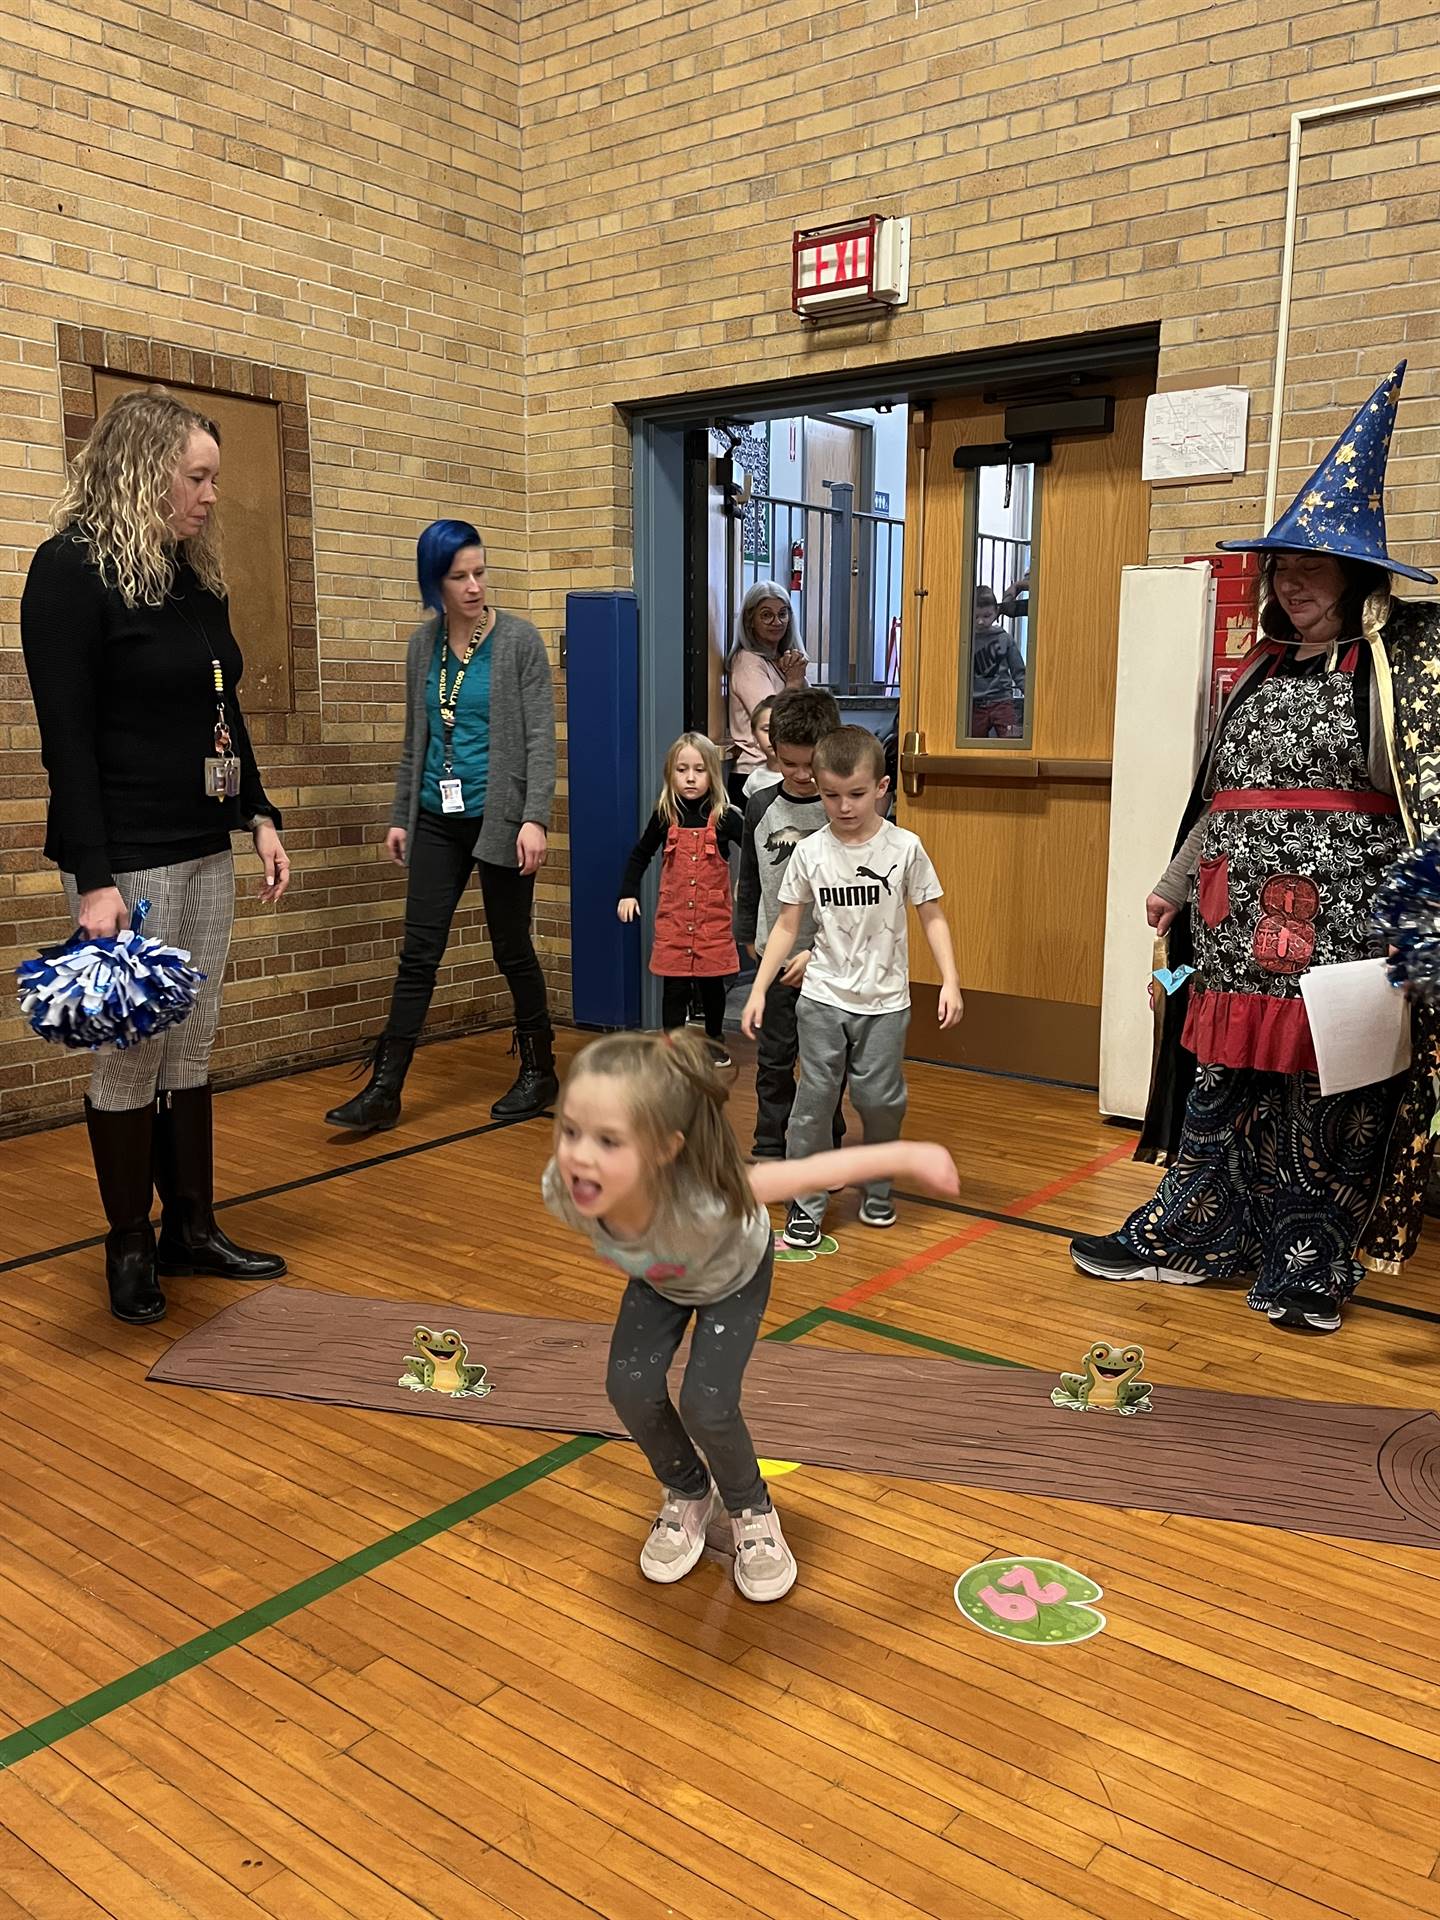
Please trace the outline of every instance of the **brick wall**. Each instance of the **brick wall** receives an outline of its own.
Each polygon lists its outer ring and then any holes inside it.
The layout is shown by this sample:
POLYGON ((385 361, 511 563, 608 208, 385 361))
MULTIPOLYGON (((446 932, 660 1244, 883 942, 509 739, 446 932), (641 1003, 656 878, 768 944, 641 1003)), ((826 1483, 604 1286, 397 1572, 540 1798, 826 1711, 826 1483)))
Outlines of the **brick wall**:
MULTIPOLYGON (((233 361, 273 368, 303 397, 314 520, 293 519, 289 532, 313 553, 315 627, 293 714, 257 716, 251 727, 272 794, 285 809, 296 882, 281 912, 241 911, 216 1068, 223 1078, 351 1048, 382 1023, 400 926, 404 882, 380 851, 401 714, 403 641, 417 617, 412 548, 418 529, 440 513, 464 511, 488 531, 498 600, 526 612, 517 0, 470 4, 225 0, 221 3, 13 0, 0 53, 0 419, 0 468, 0 987, 20 954, 66 931, 54 873, 41 859, 43 775, 18 645, 19 589, 62 475, 62 359, 105 357, 107 342, 163 341, 187 352, 170 371, 202 382, 233 361)), ((0 1129, 74 1110, 83 1065, 37 1043, 9 1016, 0 1025, 0 1129)), ((437 1025, 497 1016, 504 1002, 476 905, 463 911, 436 1007, 437 1025)), ((541 941, 552 958, 564 951, 555 885, 540 902, 541 941)), ((258 868, 242 840, 241 885, 252 893, 258 868)))
MULTIPOLYGON (((552 614, 577 568, 589 584, 628 580, 630 533, 613 406, 690 389, 979 350, 1146 322, 1159 324, 1161 386, 1239 383, 1252 389, 1250 473, 1235 482, 1154 490, 1151 549, 1157 558, 1190 552, 1229 530, 1254 530, 1263 491, 1290 114, 1295 108, 1440 80, 1440 41, 1431 0, 1344 0, 1297 9, 1274 0, 1144 0, 1144 5, 1048 0, 1011 5, 945 0, 818 8, 808 0, 774 0, 740 13, 719 3, 561 1, 526 8, 521 93, 525 146, 525 274, 534 606, 552 614), (889 322, 808 333, 788 312, 789 239, 793 228, 872 209, 913 218, 912 300, 889 322)), ((1436 550, 1432 456, 1440 413, 1436 220, 1440 183, 1440 101, 1308 132, 1281 504, 1391 361, 1408 350, 1412 369, 1396 452, 1396 543, 1436 550)))
MULTIPOLYGON (((1296 11, 1273 0, 875 4, 772 0, 740 14, 715 0, 567 0, 477 5, 296 4, 10 0, 0 78, 6 185, 0 209, 0 378, 10 430, 1 553, 0 966, 62 928, 52 876, 38 859, 40 768, 15 646, 19 582, 61 472, 57 325, 107 329, 288 369, 305 379, 312 461, 320 713, 256 727, 301 879, 281 918, 243 917, 217 1066, 232 1074, 351 1045, 381 1019, 400 920, 399 878, 376 860, 399 716, 401 639, 413 618, 410 543, 433 514, 463 505, 490 531, 499 596, 555 636, 568 587, 628 585, 632 536, 625 403, 723 384, 979 350, 1149 321, 1160 326, 1162 386, 1239 382, 1253 391, 1250 470, 1240 481, 1154 491, 1151 551, 1164 558, 1257 523, 1263 481, 1289 115, 1295 106, 1424 84, 1440 75, 1432 0, 1337 0, 1296 11), (915 224, 911 306, 887 324, 805 332, 787 311, 791 229, 864 209, 909 213, 915 224)), ((1433 462, 1440 411, 1436 339, 1440 116, 1435 103, 1307 134, 1282 500, 1380 373, 1404 350, 1413 368, 1393 469, 1392 528, 1402 550, 1436 551, 1433 462)), ((73 1106, 74 1063, 44 1054, 12 1023, 0 1039, 0 1126, 73 1106)), ((503 1005, 473 907, 444 974, 436 1021, 467 1019, 503 1005)), ((563 818, 538 908, 541 944, 563 1002, 567 948, 563 818)))

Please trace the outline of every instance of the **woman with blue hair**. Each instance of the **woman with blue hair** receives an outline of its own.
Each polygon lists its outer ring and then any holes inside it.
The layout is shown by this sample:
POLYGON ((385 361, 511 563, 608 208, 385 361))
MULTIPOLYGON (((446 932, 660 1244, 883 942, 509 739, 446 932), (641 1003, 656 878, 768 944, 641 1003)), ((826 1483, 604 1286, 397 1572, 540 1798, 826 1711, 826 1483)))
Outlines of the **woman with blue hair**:
POLYGON ((454 917, 473 869, 477 871, 494 958, 512 994, 520 1070, 514 1086, 490 1108, 497 1119, 520 1119, 542 1112, 558 1095, 545 982, 530 933, 536 874, 545 860, 557 761, 551 668, 541 636, 531 624, 489 604, 486 553, 480 533, 466 521, 438 520, 423 530, 416 547, 420 597, 432 613, 408 641, 406 723, 386 844, 391 858, 409 868, 404 937, 388 1023, 372 1054, 370 1081, 356 1096, 325 1114, 331 1126, 364 1131, 392 1128, 399 1118, 401 1091, 429 1006, 454 917))

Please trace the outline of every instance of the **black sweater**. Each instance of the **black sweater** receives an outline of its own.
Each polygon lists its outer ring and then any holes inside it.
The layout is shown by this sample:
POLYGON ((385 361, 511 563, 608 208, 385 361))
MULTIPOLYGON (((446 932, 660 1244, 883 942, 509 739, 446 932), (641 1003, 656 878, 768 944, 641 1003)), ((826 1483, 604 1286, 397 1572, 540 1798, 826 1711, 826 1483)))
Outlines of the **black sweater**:
MULTIPOLYGON (((618 898, 637 898, 642 878, 656 852, 665 844, 669 826, 654 812, 641 837, 632 850, 625 867, 618 898)), ((717 846, 722 856, 728 859, 730 850, 740 843, 743 827, 743 817, 735 807, 728 807, 716 823, 717 846)), ((677 797, 675 824, 684 829, 704 828, 710 820, 710 798, 708 793, 695 802, 687 802, 677 797)))
POLYGON ((261 813, 281 818, 265 795, 236 691, 244 667, 224 602, 206 589, 182 557, 163 606, 127 608, 118 590, 105 584, 82 539, 72 530, 44 542, 32 559, 21 604, 22 647, 36 710, 50 792, 45 851, 85 892, 111 885, 115 873, 197 859, 228 849, 230 833, 261 813), (205 794, 203 762, 214 753, 215 701, 211 656, 223 669, 225 709, 242 774, 239 800, 218 801, 205 794))

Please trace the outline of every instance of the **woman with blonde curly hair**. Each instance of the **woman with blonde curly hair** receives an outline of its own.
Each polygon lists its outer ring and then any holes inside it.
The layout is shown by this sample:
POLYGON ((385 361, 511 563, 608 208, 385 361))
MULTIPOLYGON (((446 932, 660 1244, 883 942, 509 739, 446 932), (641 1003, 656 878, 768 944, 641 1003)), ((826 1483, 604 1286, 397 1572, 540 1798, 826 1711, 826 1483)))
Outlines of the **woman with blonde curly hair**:
POLYGON ((58 865, 75 925, 91 938, 114 936, 142 897, 151 903, 146 932, 189 951, 207 979, 185 1021, 139 1046, 99 1056, 84 1107, 106 1222, 106 1274, 112 1314, 130 1324, 157 1322, 167 1310, 158 1275, 204 1274, 249 1281, 284 1273, 283 1258, 236 1247, 214 1221, 210 1060, 233 916, 235 886, 230 834, 248 829, 265 871, 259 897, 276 902, 290 882, 278 811, 266 797, 238 698, 243 662, 230 628, 216 514, 220 445, 215 424, 165 390, 153 389, 120 398, 91 431, 51 518, 55 531, 32 558, 22 601, 21 634, 50 789, 44 854, 58 865), (163 1202, 158 1244, 149 1216, 154 1190, 163 1202))

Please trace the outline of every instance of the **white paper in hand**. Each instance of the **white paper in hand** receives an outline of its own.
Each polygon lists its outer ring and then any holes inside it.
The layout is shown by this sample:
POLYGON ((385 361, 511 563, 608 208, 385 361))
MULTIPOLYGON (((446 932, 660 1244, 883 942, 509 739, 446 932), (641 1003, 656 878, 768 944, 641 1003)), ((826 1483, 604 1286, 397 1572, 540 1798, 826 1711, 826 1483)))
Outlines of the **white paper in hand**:
POLYGON ((1383 958, 1315 968, 1304 974, 1300 983, 1316 1053, 1322 1095, 1327 1096, 1383 1081, 1406 1069, 1411 1063, 1410 1005, 1404 994, 1389 983, 1383 958))

